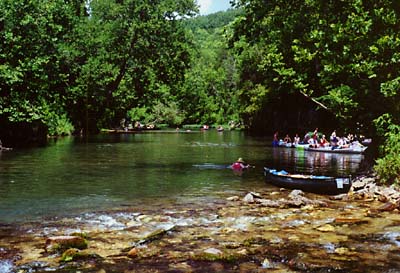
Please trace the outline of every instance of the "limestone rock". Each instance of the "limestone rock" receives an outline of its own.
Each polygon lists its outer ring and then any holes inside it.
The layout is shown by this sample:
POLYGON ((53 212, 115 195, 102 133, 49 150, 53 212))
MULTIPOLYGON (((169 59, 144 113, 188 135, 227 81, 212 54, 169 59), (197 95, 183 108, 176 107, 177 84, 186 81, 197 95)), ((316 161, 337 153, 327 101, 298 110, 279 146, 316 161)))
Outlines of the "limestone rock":
POLYGON ((322 226, 320 226, 316 228, 318 230, 324 232, 330 232, 335 231, 335 229, 332 225, 328 224, 322 226))
POLYGON ((396 204, 395 204, 391 202, 388 202, 386 203, 382 206, 377 209, 379 211, 392 211, 397 208, 396 204))
POLYGON ((204 253, 218 256, 221 255, 222 255, 222 251, 218 249, 214 248, 209 248, 205 250, 204 249, 204 253))
POLYGON ((267 257, 262 263, 262 268, 267 269, 274 269, 275 267, 275 266, 267 257))
POLYGON ((63 251, 71 248, 82 249, 86 249, 88 245, 86 240, 83 238, 79 236, 55 236, 53 237, 48 237, 46 240, 45 246, 45 250, 51 252, 56 251, 63 251))
POLYGON ((249 193, 244 197, 243 202, 248 203, 254 203, 254 199, 252 194, 250 193, 249 193))
POLYGON ((233 197, 229 197, 228 196, 227 201, 236 201, 240 200, 240 197, 238 196, 231 196, 233 197))
POLYGON ((100 260, 104 259, 102 257, 98 255, 93 253, 89 253, 85 250, 81 250, 74 248, 70 248, 63 252, 60 261, 65 262, 69 262, 81 260, 90 260, 94 259, 96 260, 100 260))

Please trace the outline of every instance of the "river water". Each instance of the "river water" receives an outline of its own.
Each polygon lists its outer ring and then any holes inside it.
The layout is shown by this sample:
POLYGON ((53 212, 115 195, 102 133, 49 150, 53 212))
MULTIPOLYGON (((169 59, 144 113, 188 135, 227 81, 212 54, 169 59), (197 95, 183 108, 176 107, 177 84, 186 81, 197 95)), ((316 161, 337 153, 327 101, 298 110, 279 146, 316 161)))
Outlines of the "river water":
POLYGON ((190 132, 160 131, 131 134, 104 134, 87 138, 68 137, 52 140, 46 147, 0 152, 0 223, 12 223, 36 221, 49 217, 58 217, 89 212, 104 211, 135 205, 149 206, 154 202, 197 202, 201 203, 222 193, 228 195, 271 186, 266 183, 263 176, 263 166, 285 169, 292 172, 310 173, 329 175, 356 175, 365 159, 363 155, 342 155, 306 152, 288 148, 272 148, 270 139, 249 136, 239 131, 218 132, 211 130, 203 132, 197 131, 190 132), (241 156, 254 167, 241 176, 235 175, 227 166, 241 156))
POLYGON ((0 152, 0 273, 64 272, 228 272, 361 272, 386 273, 400 272, 400 215, 397 210, 380 209, 387 205, 366 194, 351 192, 339 200, 320 195, 304 194, 308 204, 281 206, 291 198, 293 192, 281 190, 266 183, 263 174, 263 166, 300 173, 341 176, 357 175, 368 160, 362 155, 329 154, 310 152, 288 148, 272 148, 271 139, 251 136, 239 131, 228 131, 219 133, 214 130, 207 131, 177 132, 173 130, 123 134, 106 134, 85 138, 70 137, 51 140, 46 147, 0 152), (85 256, 70 263, 63 262, 61 252, 44 252, 51 237, 79 234, 87 239, 88 248, 79 253, 85 256), (227 167, 240 156, 254 166, 240 176, 227 167), (256 192, 264 203, 245 202, 243 197, 250 192, 256 192))

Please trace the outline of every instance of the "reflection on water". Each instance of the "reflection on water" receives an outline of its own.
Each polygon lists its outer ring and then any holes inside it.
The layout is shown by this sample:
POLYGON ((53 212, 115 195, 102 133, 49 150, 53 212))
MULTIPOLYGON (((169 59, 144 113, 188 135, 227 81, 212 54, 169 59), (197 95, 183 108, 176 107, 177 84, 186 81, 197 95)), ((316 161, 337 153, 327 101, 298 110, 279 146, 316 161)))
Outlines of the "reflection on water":
POLYGON ((79 138, 62 138, 51 143, 46 147, 27 150, 16 150, 2 153, 0 159, 0 222, 27 221, 45 216, 56 216, 71 213, 89 212, 97 210, 105 210, 119 206, 151 203, 155 200, 186 200, 194 198, 203 199, 211 198, 215 193, 255 190, 261 187, 267 187, 263 174, 263 167, 285 168, 290 171, 336 175, 355 174, 363 158, 363 155, 349 155, 316 153, 287 148, 270 148, 270 139, 252 137, 237 131, 219 133, 215 131, 186 133, 166 132, 132 134, 106 135, 95 136, 87 140, 79 138), (254 167, 238 177, 227 167, 240 156, 254 167))
POLYGON ((192 166, 194 167, 201 170, 212 169, 222 170, 223 169, 227 169, 231 166, 229 165, 218 165, 211 163, 206 163, 202 164, 196 164, 192 166))
POLYGON ((301 173, 315 174, 332 175, 351 175, 356 173, 361 163, 364 159, 364 155, 360 154, 342 154, 306 151, 301 149, 289 148, 273 148, 273 165, 284 168, 294 173, 300 172, 301 173))

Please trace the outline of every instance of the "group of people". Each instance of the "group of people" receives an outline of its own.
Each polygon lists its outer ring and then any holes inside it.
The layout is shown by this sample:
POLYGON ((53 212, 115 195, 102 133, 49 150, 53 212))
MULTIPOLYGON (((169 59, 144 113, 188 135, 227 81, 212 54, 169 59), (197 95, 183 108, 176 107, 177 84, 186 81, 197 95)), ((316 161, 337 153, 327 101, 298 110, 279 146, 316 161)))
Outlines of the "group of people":
POLYGON ((316 128, 312 135, 308 134, 305 136, 305 140, 304 143, 309 144, 310 144, 310 147, 318 148, 319 147, 345 148, 349 148, 355 143, 359 144, 359 142, 358 137, 350 133, 346 136, 342 136, 342 137, 337 136, 336 130, 333 131, 328 140, 324 134, 318 134, 318 128, 316 128))
POLYGON ((283 140, 279 139, 278 131, 274 135, 272 144, 274 147, 279 146, 282 144, 286 146, 289 145, 307 144, 313 148, 323 147, 342 148, 349 148, 354 143, 359 143, 359 139, 356 135, 350 134, 340 137, 336 135, 336 130, 333 131, 329 137, 329 139, 323 134, 318 131, 318 127, 312 132, 308 132, 304 137, 302 141, 297 133, 292 141, 288 133, 283 140))
MULTIPOLYGON (((289 135, 290 134, 286 134, 282 141, 279 137, 278 131, 274 134, 273 139, 272 145, 275 147, 280 146, 280 143, 282 143, 290 145, 307 144, 315 148, 322 147, 343 148, 347 148, 356 143, 359 145, 361 145, 357 136, 352 134, 346 135, 348 136, 338 137, 335 129, 327 140, 326 136, 318 131, 318 127, 312 132, 308 132, 304 137, 302 141, 297 133, 292 140, 289 135)), ((246 163, 241 157, 229 166, 235 171, 242 171, 249 168, 250 164, 246 163)))
POLYGON ((277 132, 276 131, 273 137, 272 146, 275 147, 281 146, 282 143, 286 145, 284 146, 291 145, 296 145, 301 143, 301 140, 298 134, 295 135, 293 139, 293 142, 292 140, 289 135, 290 134, 286 134, 283 140, 281 139, 279 139, 279 133, 277 132))

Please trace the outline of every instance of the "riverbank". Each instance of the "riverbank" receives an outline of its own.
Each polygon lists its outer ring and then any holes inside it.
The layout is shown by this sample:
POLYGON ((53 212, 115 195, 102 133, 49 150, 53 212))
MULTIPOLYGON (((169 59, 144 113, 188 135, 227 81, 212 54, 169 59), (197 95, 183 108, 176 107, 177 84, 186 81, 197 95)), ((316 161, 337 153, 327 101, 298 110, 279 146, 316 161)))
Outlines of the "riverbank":
POLYGON ((0 227, 0 272, 70 272, 74 270, 81 272, 358 272, 388 272, 392 269, 400 267, 400 233, 399 194, 397 189, 376 186, 374 177, 362 177, 355 180, 354 189, 348 194, 334 197, 314 195, 296 191, 280 190, 276 188, 255 193, 241 192, 236 195, 221 194, 221 198, 200 204, 196 203, 158 205, 155 201, 151 208, 138 210, 133 207, 58 219, 50 219, 37 223, 27 223, 20 225, 4 225, 0 227))

